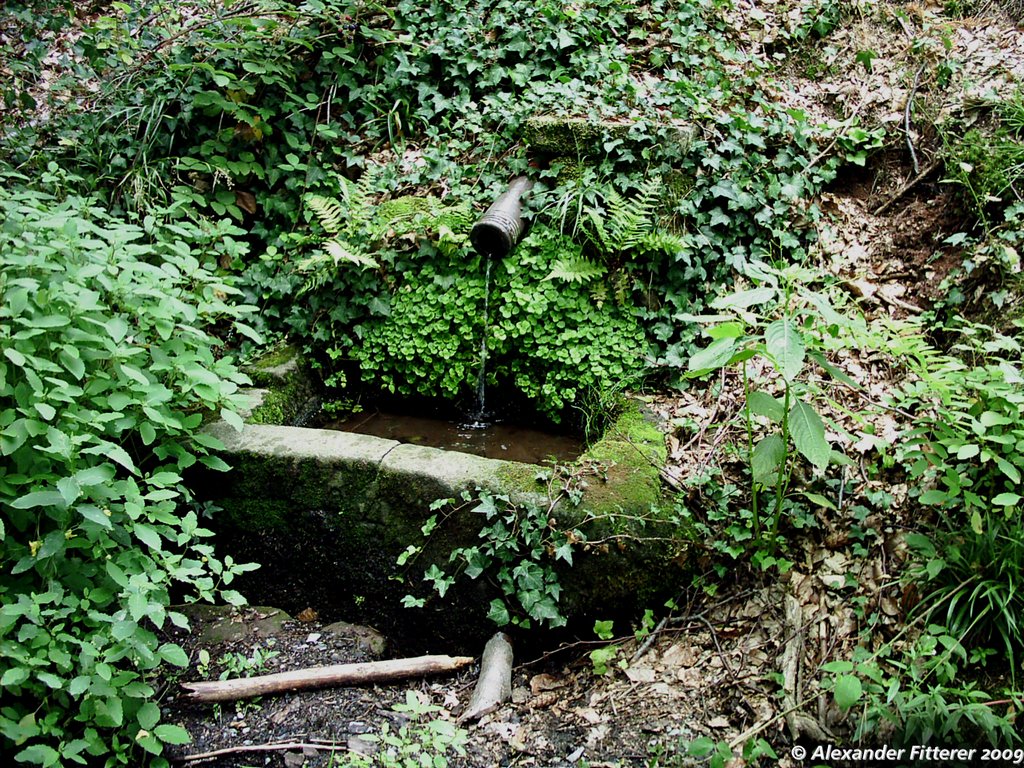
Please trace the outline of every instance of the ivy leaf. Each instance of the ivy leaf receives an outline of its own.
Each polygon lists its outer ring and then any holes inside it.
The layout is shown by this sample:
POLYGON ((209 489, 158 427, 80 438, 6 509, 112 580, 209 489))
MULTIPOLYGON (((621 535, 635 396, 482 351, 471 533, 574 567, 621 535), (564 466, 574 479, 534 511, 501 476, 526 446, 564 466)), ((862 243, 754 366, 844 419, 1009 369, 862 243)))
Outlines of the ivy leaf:
POLYGON ((771 323, 765 330, 766 351, 773 360, 777 369, 787 381, 792 381, 799 373, 803 366, 805 355, 805 345, 803 339, 798 330, 796 322, 790 318, 784 318, 771 323))
POLYGON ((830 448, 825 436, 824 426, 820 417, 810 405, 798 400, 790 410, 789 419, 789 428, 795 447, 812 465, 819 469, 823 469, 828 465, 830 454, 830 448))
POLYGON ((498 626, 504 626, 508 624, 510 620, 510 616, 507 608, 501 600, 496 599, 491 601, 487 617, 498 626))
POLYGON ((751 461, 751 466, 754 482, 763 485, 772 485, 777 477, 778 470, 786 456, 786 447, 781 435, 776 433, 768 436, 759 441, 752 452, 751 461))

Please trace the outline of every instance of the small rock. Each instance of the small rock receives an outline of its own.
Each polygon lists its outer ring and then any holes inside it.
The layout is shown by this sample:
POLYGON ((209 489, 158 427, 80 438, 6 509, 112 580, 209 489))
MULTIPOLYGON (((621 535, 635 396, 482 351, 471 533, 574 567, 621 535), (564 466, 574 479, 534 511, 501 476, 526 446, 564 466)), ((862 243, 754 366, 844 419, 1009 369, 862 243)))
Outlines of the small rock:
POLYGON ((313 644, 319 641, 322 637, 322 633, 316 632, 318 633, 311 633, 307 636, 306 641, 307 644, 313 644))
POLYGON ((373 755, 376 751, 377 747, 374 743, 366 740, 358 736, 349 736, 347 743, 348 750, 363 755, 373 755))
POLYGON ((286 752, 284 755, 284 761, 286 768, 302 768, 306 760, 305 756, 300 752, 286 752))
POLYGON ((353 734, 363 734, 368 732, 372 729, 365 723, 360 721, 353 721, 348 724, 348 731, 353 734))
POLYGON ((583 755, 585 751, 585 747, 580 746, 566 757, 567 762, 571 763, 575 763, 580 760, 583 755))
POLYGON ((322 628, 322 633, 326 635, 332 635, 336 637, 355 641, 355 644, 373 658, 380 658, 385 652, 387 643, 386 638, 379 632, 371 627, 358 625, 345 622, 336 622, 322 628))
POLYGON ((519 686, 514 688, 511 694, 511 699, 514 704, 521 704, 525 703, 529 700, 531 695, 529 689, 523 686, 519 686))

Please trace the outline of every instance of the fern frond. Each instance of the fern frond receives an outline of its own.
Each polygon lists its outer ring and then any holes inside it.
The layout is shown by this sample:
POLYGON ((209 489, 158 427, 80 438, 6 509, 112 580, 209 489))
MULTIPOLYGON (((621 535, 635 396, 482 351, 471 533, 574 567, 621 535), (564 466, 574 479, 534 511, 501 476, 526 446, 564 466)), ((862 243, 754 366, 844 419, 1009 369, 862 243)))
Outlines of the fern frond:
POLYGON ((672 256, 674 261, 688 261, 692 249, 688 240, 684 237, 666 230, 659 229, 643 234, 639 239, 636 245, 637 250, 643 251, 668 254, 672 256))
POLYGON ((654 217, 661 198, 662 186, 661 176, 652 176, 642 182, 636 195, 625 198, 614 190, 609 190, 608 196, 609 216, 608 227, 610 238, 617 251, 633 250, 654 227, 654 217))
POLYGON ((544 278, 545 281, 556 280, 583 283, 601 277, 606 274, 607 270, 603 265, 596 264, 582 256, 569 256, 557 259, 553 264, 551 272, 544 278))
POLYGON ((347 262, 356 264, 365 268, 375 268, 379 267, 379 263, 368 254, 352 247, 348 244, 335 239, 324 242, 324 249, 333 260, 334 266, 338 266, 341 262, 347 262))
POLYGON ((348 205, 335 199, 313 194, 308 194, 305 199, 306 206, 314 213, 320 226, 331 235, 336 235, 340 232, 348 214, 348 205))

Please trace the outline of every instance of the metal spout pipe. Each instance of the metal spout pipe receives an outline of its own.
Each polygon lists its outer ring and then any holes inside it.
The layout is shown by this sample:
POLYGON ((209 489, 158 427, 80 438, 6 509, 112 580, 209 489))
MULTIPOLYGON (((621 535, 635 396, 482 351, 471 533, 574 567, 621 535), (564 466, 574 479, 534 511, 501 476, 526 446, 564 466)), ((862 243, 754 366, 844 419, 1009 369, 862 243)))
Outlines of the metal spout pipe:
POLYGON ((480 255, 489 258, 501 258, 507 255, 523 236, 526 226, 522 216, 522 199, 534 184, 525 177, 517 177, 510 184, 507 190, 501 194, 473 226, 470 235, 471 244, 480 255))

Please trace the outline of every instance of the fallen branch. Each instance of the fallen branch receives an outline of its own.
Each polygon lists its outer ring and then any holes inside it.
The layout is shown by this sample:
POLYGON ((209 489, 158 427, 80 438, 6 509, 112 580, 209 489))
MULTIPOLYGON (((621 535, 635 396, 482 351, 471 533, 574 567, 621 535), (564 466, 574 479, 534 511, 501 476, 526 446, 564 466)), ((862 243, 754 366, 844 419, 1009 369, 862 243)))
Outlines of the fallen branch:
POLYGON ((815 719, 794 707, 794 703, 799 700, 799 681, 800 663, 804 649, 802 609, 797 599, 791 594, 786 594, 784 602, 785 612, 786 634, 790 637, 784 647, 780 666, 783 679, 783 695, 782 704, 786 711, 785 720, 793 742, 797 742, 803 735, 819 743, 834 743, 834 736, 815 719))
POLYGON ((465 710, 458 719, 459 723, 471 720, 476 720, 495 710, 511 697, 511 674, 513 663, 513 651, 510 641, 504 633, 498 632, 486 644, 482 658, 480 675, 475 689, 465 710))
POLYGON ((391 681, 404 678, 452 672, 473 662, 473 657, 423 656, 410 658, 309 668, 248 678, 242 678, 220 681, 195 682, 182 684, 191 700, 208 702, 229 701, 265 695, 343 685, 358 685, 391 681))

